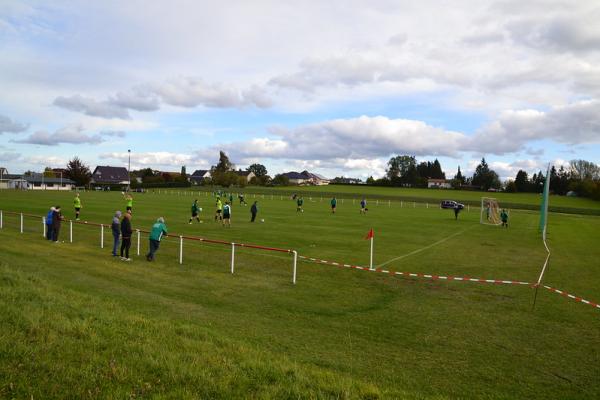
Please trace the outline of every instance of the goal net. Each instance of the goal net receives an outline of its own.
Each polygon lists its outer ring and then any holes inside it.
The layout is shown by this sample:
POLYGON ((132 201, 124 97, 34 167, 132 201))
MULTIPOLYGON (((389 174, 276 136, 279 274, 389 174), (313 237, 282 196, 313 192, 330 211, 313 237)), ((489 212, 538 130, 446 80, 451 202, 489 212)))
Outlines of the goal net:
POLYGON ((500 207, 497 200, 494 198, 482 197, 481 202, 480 223, 483 224, 496 225, 500 225, 502 222, 500 216, 500 207))

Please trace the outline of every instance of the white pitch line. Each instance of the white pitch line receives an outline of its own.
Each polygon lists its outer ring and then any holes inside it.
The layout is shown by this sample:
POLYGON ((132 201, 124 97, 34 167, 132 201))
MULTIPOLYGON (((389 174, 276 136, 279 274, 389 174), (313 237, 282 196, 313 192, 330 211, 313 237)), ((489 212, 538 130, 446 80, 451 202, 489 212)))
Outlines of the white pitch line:
POLYGON ((393 262, 424 251, 428 249, 444 242, 450 239, 463 233, 472 228, 473 227, 471 227, 455 233, 434 243, 406 254, 389 260, 376 266, 378 268, 380 268, 393 262))

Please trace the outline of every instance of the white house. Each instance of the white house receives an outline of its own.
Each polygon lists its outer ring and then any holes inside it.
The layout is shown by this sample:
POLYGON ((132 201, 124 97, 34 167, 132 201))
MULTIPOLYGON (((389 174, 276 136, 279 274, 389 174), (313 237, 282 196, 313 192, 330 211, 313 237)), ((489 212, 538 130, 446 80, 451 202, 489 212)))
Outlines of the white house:
POLYGON ((8 188, 12 189, 31 190, 54 190, 69 191, 75 189, 75 182, 66 178, 55 178, 45 177, 42 175, 36 175, 34 176, 20 176, 9 181, 8 182, 8 188))
POLYGON ((452 188, 450 180, 442 179, 428 179, 428 188, 441 188, 448 189, 452 188))

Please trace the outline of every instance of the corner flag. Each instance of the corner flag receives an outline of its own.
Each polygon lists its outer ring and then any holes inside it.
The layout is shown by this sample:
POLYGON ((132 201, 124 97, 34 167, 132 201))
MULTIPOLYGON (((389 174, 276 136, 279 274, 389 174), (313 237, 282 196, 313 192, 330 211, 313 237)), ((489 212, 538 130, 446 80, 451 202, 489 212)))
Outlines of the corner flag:
POLYGON ((369 267, 372 271, 373 267, 373 246, 374 232, 372 228, 371 228, 364 240, 369 240, 370 238, 370 262, 369 267))

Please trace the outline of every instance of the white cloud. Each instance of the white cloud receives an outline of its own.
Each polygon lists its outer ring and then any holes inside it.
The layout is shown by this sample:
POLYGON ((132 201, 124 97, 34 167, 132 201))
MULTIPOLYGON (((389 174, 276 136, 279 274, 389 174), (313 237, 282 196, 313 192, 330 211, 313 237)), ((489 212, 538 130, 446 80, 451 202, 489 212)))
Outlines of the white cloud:
POLYGON ((16 143, 23 143, 50 146, 57 146, 60 144, 97 144, 103 141, 102 137, 98 134, 92 135, 86 135, 83 131, 83 127, 79 125, 75 126, 70 126, 62 128, 51 134, 45 131, 37 131, 26 138, 21 140, 11 140, 16 143))
POLYGON ((109 159, 121 161, 124 165, 128 163, 129 155, 131 158, 132 168, 136 169, 149 167, 153 168, 160 167, 171 167, 170 170, 178 170, 182 165, 191 166, 207 166, 208 164, 206 160, 199 159, 193 155, 161 151, 159 152, 134 152, 130 154, 126 152, 113 152, 100 154, 100 158, 105 159, 109 159))
POLYGON ((15 161, 19 159, 21 155, 19 153, 7 151, 5 152, 0 152, 0 161, 5 162, 11 161, 15 161))
POLYGON ((93 116, 105 118, 114 118, 129 119, 131 118, 126 108, 107 102, 101 102, 79 95, 74 95, 69 97, 60 96, 55 99, 53 103, 56 106, 72 111, 81 112, 89 116, 93 116))
POLYGON ((0 114, 0 135, 3 133, 19 133, 24 131, 28 129, 28 125, 24 124, 14 121, 7 117, 0 114))
POLYGON ((483 153, 503 154, 519 151, 527 142, 548 139, 561 143, 571 144, 586 143, 600 143, 600 100, 584 100, 564 106, 554 107, 547 111, 527 110, 509 110, 502 113, 499 119, 480 129, 471 142, 469 149, 483 153))

